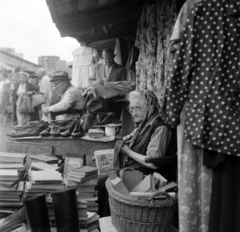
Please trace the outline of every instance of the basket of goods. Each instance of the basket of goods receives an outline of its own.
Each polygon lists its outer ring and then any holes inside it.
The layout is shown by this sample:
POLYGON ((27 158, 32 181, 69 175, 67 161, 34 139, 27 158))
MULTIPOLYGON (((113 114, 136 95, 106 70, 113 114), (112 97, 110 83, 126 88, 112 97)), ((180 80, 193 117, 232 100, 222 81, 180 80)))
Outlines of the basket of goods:
MULTIPOLYGON (((112 223, 118 232, 170 232, 172 224, 175 214, 177 207, 177 198, 175 192, 174 195, 169 193, 157 190, 152 192, 150 191, 138 193, 133 190, 128 193, 122 191, 122 185, 120 192, 112 182, 109 178, 106 182, 106 187, 108 191, 109 195, 109 201, 111 213, 112 223)), ((146 183, 143 185, 146 186, 146 183)), ((147 177, 145 177, 145 181, 147 177)))

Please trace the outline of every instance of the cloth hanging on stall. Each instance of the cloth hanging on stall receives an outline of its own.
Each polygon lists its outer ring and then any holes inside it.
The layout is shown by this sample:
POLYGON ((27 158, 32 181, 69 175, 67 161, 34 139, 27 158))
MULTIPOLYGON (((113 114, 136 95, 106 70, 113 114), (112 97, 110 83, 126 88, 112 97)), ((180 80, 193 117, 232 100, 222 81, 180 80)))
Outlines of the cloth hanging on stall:
POLYGON ((169 74, 172 61, 171 57, 169 54, 170 47, 169 40, 172 29, 174 22, 176 10, 176 2, 173 0, 161 0, 163 1, 158 1, 154 4, 144 6, 138 25, 137 33, 135 42, 135 46, 139 49, 140 52, 137 64, 136 65, 136 74, 137 88, 143 89, 147 89, 151 90, 155 92, 159 100, 161 106, 164 96, 165 90, 167 83, 167 78, 169 74))
MULTIPOLYGON (((216 183, 220 183, 219 174, 211 170, 206 173, 201 173, 198 180, 198 170, 203 171, 208 169, 202 165, 202 161, 206 153, 204 148, 217 153, 240 156, 240 149, 239 145, 240 137, 239 133, 240 123, 240 115, 239 106, 240 102, 239 81, 240 46, 239 42, 240 32, 240 5, 239 1, 229 0, 203 0, 192 8, 185 27, 179 50, 177 52, 173 67, 168 93, 165 104, 163 117, 167 115, 164 121, 173 126, 181 122, 179 127, 184 125, 182 133, 178 135, 184 141, 177 145, 186 147, 191 146, 193 150, 179 152, 179 159, 180 159, 178 171, 179 181, 179 206, 180 212, 179 217, 180 231, 192 232, 193 231, 226 231, 227 227, 215 230, 208 226, 214 224, 211 217, 209 223, 209 211, 214 203, 209 204, 209 199, 216 199, 223 202, 229 198, 235 199, 235 192, 230 190, 231 192, 224 197, 224 190, 219 187, 216 192, 216 183), (196 192, 197 189, 202 189, 202 180, 206 181, 208 185, 204 196, 201 191, 196 192), (184 123, 180 119, 180 115, 184 104, 186 110, 184 123), (195 211, 196 205, 201 205, 201 210, 197 216, 190 215, 195 211), (189 170, 192 175, 190 182, 185 171, 189 170), (191 200, 195 198, 198 199, 196 204, 191 200), (198 157, 193 160, 194 152, 198 157), (195 187, 188 190, 190 184, 195 187), (211 196, 211 182, 213 190, 211 196), (197 154, 197 149, 202 152, 197 154)), ((217 225, 221 221, 224 226, 225 221, 229 222, 229 218, 232 214, 227 215, 220 212, 226 209, 220 206, 218 214, 217 225)), ((234 181, 238 179, 237 172, 233 173, 228 172, 220 174, 225 177, 226 181, 230 176, 234 181)), ((226 162, 226 167, 230 164, 226 162)))
POLYGON ((72 81, 72 85, 78 88, 85 88, 90 85, 89 84, 89 79, 94 77, 94 66, 97 62, 97 58, 98 54, 97 55, 97 50, 89 47, 80 46, 82 47, 77 48, 72 52, 74 60, 73 62, 72 81))

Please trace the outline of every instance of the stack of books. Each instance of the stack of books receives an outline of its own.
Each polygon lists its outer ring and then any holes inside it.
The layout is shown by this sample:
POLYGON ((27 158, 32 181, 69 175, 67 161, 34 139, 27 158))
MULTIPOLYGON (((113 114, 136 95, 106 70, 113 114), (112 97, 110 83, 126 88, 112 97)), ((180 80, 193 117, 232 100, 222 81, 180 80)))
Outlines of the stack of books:
POLYGON ((22 205, 22 197, 24 188, 24 184, 23 182, 19 182, 19 184, 12 187, 12 184, 18 180, 19 178, 20 173, 24 170, 24 160, 26 156, 26 154, 18 153, 14 153, 0 152, 0 208, 3 210, 12 210, 14 211, 19 209, 22 205))
POLYGON ((48 156, 43 154, 36 154, 38 155, 33 155, 29 156, 31 157, 32 164, 31 162, 31 169, 34 170, 55 170, 59 167, 57 167, 58 162, 58 158, 52 156, 48 156))
POLYGON ((93 232, 98 231, 99 225, 99 220, 98 222, 99 216, 94 212, 89 212, 88 210, 87 215, 87 219, 85 220, 81 220, 80 223, 80 232, 93 232))
POLYGON ((63 180, 63 179, 60 173, 54 170, 49 170, 51 171, 30 171, 30 174, 31 184, 27 192, 26 191, 26 196, 33 196, 37 194, 48 194, 55 191, 59 191, 64 189, 65 187, 63 180))
MULTIPOLYGON (((3 170, 17 170, 18 173, 21 173, 24 169, 24 160, 26 156, 26 154, 18 153, 14 153, 0 152, 0 169, 3 170)), ((4 183, 5 182, 1 181, 0 184, 4 183)))
POLYGON ((76 187, 77 192, 78 196, 78 199, 84 199, 88 204, 88 211, 93 212, 97 212, 98 210, 98 205, 97 201, 98 201, 96 185, 97 187, 97 175, 98 177, 97 169, 96 167, 84 166, 79 168, 78 168, 71 171, 66 175, 67 182, 67 186, 70 187, 76 187))
POLYGON ((91 128, 93 129, 89 129, 88 134, 90 138, 100 138, 105 136, 105 133, 103 129, 99 128, 91 128))
POLYGON ((82 167, 75 169, 69 172, 66 177, 67 181, 73 181, 78 183, 82 183, 91 180, 96 179, 98 175, 97 168, 95 167, 86 166, 82 166, 82 167))
MULTIPOLYGON (((77 199, 78 215, 79 218, 80 232, 95 232, 95 228, 96 230, 99 226, 98 220, 99 216, 98 217, 97 213, 88 212, 87 202, 85 200, 81 200, 77 199)), ((50 196, 46 198, 47 202, 48 210, 51 226, 51 227, 55 227, 56 225, 55 217, 54 212, 52 200, 51 196, 50 196)))
POLYGON ((32 155, 30 156, 32 161, 35 162, 43 162, 49 164, 58 164, 58 158, 53 156, 49 156, 42 154, 35 154, 37 155, 32 155))
MULTIPOLYGON (((22 199, 24 188, 24 182, 19 182, 18 185, 17 185, 13 187, 8 187, 1 185, 0 188, 0 206, 1 210, 10 210, 17 211, 23 204, 22 199)), ((15 172, 15 174, 12 172, 6 172, 4 176, 5 177, 13 177, 13 178, 17 177, 17 172, 15 172)), ((0 175, 2 179, 3 177, 1 172, 0 170, 0 175)))

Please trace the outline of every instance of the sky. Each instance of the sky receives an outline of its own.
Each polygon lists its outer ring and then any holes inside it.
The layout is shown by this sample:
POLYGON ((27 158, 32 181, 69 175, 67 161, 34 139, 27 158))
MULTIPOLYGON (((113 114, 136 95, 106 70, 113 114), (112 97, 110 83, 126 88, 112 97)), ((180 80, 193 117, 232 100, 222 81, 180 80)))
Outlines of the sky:
POLYGON ((68 62, 73 60, 72 51, 79 46, 79 43, 73 38, 68 37, 62 38, 54 23, 52 22, 51 15, 45 0, 0 0, 0 47, 7 47, 14 48, 16 53, 23 53, 24 59, 37 64, 39 56, 50 55, 59 56, 61 60, 65 60, 68 62))

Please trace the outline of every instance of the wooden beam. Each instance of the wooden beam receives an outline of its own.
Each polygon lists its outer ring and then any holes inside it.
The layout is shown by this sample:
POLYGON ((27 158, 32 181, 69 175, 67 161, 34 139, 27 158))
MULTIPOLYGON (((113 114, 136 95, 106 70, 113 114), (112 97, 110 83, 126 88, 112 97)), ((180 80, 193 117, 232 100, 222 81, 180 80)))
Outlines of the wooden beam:
POLYGON ((136 21, 128 21, 126 22, 121 24, 117 24, 112 27, 109 31, 109 34, 107 34, 102 30, 101 32, 97 33, 95 32, 94 36, 91 35, 91 33, 83 34, 84 35, 79 35, 75 37, 80 43, 82 42, 86 42, 87 44, 92 43, 98 41, 113 39, 117 38, 130 37, 136 37, 137 23, 136 21))
POLYGON ((129 8, 122 9, 118 11, 107 13, 103 16, 104 15, 98 15, 93 17, 81 19, 76 20, 65 23, 59 23, 57 26, 62 36, 71 36, 74 34, 79 33, 90 30, 94 28, 101 27, 108 24, 122 22, 120 21, 131 19, 138 18, 140 14, 142 8, 140 6, 139 8, 133 7, 134 8, 129 7, 129 8))

